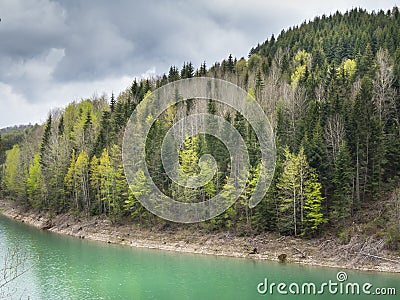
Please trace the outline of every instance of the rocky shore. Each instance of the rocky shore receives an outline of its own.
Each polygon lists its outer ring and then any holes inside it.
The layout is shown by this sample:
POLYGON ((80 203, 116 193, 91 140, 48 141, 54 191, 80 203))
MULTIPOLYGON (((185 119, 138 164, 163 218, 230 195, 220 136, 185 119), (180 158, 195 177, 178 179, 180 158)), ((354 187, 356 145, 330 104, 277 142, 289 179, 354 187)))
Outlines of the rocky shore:
POLYGON ((343 244, 334 236, 308 240, 291 237, 285 237, 270 233, 247 237, 239 237, 229 232, 205 233, 200 230, 178 229, 167 229, 163 230, 147 228, 135 224, 123 225, 114 225, 106 216, 87 217, 77 217, 70 214, 59 215, 50 219, 42 214, 31 211, 26 211, 18 207, 14 206, 12 202, 0 200, 0 207, 1 213, 8 217, 28 224, 43 230, 48 230, 52 232, 93 240, 136 247, 156 249, 180 252, 236 257, 241 258, 277 261, 282 260, 289 263, 297 263, 311 265, 373 271, 380 271, 400 273, 400 254, 384 249, 382 240, 372 237, 367 239, 361 235, 352 237, 348 243, 343 244))

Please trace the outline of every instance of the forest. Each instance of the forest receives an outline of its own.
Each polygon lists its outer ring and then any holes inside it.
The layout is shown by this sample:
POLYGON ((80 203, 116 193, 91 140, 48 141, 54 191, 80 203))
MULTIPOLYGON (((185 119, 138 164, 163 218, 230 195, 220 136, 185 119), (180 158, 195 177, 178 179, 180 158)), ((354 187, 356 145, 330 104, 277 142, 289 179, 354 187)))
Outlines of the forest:
MULTIPOLYGON (((389 249, 400 250, 400 94, 400 22, 399 9, 395 7, 388 11, 371 12, 361 9, 319 17, 286 30, 251 49, 247 58, 229 57, 208 67, 205 61, 197 68, 190 62, 184 62, 182 67, 171 66, 167 73, 152 78, 136 80, 118 95, 95 95, 91 98, 72 102, 64 108, 51 110, 45 123, 0 133, 0 197, 14 200, 19 205, 53 215, 67 212, 86 216, 106 214, 113 222, 133 222, 148 226, 168 224, 145 209, 137 200, 137 196, 145 191, 140 184, 140 173, 137 184, 128 188, 122 164, 122 142, 126 123, 138 104, 154 90, 170 82, 193 77, 214 77, 234 83, 252 95, 264 110, 273 126, 276 137, 277 163, 272 183, 261 202, 252 209, 247 205, 258 175, 259 153, 257 140, 251 127, 241 114, 210 100, 205 105, 208 113, 222 116, 240 132, 248 148, 251 167, 245 191, 235 203, 221 215, 196 225, 208 231, 229 230, 241 236, 267 232, 310 238, 328 233, 334 233, 344 240, 348 239, 348 225, 354 223, 362 223, 366 233, 384 236, 389 249)), ((212 136, 203 134, 187 139, 179 151, 181 167, 187 175, 199 172, 198 160, 205 153, 213 154, 218 166, 218 172, 208 184, 200 188, 184 190, 168 178, 163 169, 160 154, 160 147, 163 137, 174 122, 183 114, 189 115, 199 110, 200 101, 185 100, 185 104, 164 112, 153 126, 146 144, 146 161, 154 182, 165 193, 182 201, 210 199, 224 187, 229 170, 229 154, 223 144, 212 136)))

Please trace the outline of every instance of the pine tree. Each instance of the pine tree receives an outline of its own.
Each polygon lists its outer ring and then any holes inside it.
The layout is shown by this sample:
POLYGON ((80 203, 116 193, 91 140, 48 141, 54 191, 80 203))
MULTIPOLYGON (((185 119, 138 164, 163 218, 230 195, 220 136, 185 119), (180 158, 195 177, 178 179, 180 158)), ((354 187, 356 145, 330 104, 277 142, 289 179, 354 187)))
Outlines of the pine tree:
POLYGON ((52 122, 52 118, 51 113, 48 118, 44 127, 44 133, 42 139, 42 141, 40 147, 40 155, 41 163, 44 165, 46 165, 45 161, 46 161, 45 157, 47 153, 46 152, 48 148, 47 148, 49 144, 51 135, 52 122))
POLYGON ((63 114, 60 118, 58 126, 58 135, 59 137, 63 136, 65 130, 64 123, 64 117, 63 114))
POLYGON ((230 73, 234 73, 235 71, 235 65, 232 54, 230 54, 228 58, 227 64, 226 67, 228 72, 230 73))
POLYGON ((93 149, 93 155, 100 156, 101 156, 103 149, 107 147, 113 142, 115 138, 115 134, 113 132, 111 127, 110 120, 111 116, 110 111, 106 110, 104 110, 102 115, 100 125, 100 130, 95 141, 93 149))
POLYGON ((372 77, 375 72, 375 68, 374 55, 372 51, 371 45, 372 44, 368 43, 363 54, 360 58, 358 64, 357 62, 358 68, 358 72, 361 76, 365 76, 366 75, 372 77))
POLYGON ((262 90, 263 90, 265 85, 261 71, 262 70, 258 70, 257 72, 255 85, 256 95, 256 99, 260 101, 262 100, 262 90))
POLYGON ((116 102, 113 91, 111 95, 110 108, 111 112, 114 112, 116 102))
POLYGON ((201 65, 200 67, 199 74, 200 77, 203 77, 207 75, 207 71, 206 62, 204 61, 201 65))
POLYGON ((335 166, 333 179, 334 187, 334 191, 331 215, 331 221, 343 224, 350 217, 352 208, 352 202, 354 175, 354 171, 352 162, 350 154, 346 144, 346 142, 342 142, 337 158, 335 162, 335 166))
POLYGON ((190 62, 187 63, 185 62, 182 68, 181 73, 180 75, 181 79, 192 78, 194 75, 194 68, 192 63, 190 62))
POLYGON ((177 67, 175 66, 171 66, 169 70, 168 79, 169 82, 172 82, 180 79, 179 71, 177 67))

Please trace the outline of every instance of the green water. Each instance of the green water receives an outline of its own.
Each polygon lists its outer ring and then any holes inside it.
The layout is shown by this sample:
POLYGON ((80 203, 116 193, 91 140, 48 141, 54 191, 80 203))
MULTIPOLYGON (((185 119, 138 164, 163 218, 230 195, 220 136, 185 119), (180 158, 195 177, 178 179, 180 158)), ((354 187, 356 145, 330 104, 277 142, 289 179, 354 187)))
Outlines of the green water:
POLYGON ((28 272, 14 282, 13 286, 17 291, 13 298, 32 299, 399 299, 400 289, 400 275, 381 273, 346 271, 348 278, 346 282, 356 282, 360 285, 366 282, 373 284, 372 292, 377 287, 396 287, 397 296, 353 296, 336 294, 331 296, 326 288, 323 295, 279 295, 275 288, 272 295, 268 291, 263 296, 257 292, 257 285, 267 277, 269 283, 273 282, 278 283, 283 282, 288 285, 293 282, 300 284, 307 282, 318 284, 331 280, 337 282, 336 276, 340 269, 322 268, 239 259, 174 253, 155 250, 137 249, 82 240, 38 230, 21 223, 10 220, 0 216, 0 264, 7 249, 17 246, 30 256, 31 267, 28 272))

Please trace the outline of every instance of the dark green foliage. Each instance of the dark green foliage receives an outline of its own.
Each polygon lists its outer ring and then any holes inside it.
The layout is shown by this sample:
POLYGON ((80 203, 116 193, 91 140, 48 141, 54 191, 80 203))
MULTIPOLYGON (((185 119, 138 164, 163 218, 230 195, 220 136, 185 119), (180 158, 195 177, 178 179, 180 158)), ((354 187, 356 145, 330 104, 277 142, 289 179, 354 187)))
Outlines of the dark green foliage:
POLYGON ((206 62, 204 61, 201 65, 199 71, 198 70, 198 75, 199 77, 203 77, 207 75, 207 71, 206 62))
POLYGON ((111 130, 110 119, 110 112, 106 110, 102 114, 100 126, 100 131, 96 139, 93 150, 93 156, 94 154, 99 158, 104 148, 111 144, 110 143, 112 139, 113 135, 111 130))
POLYGON ((6 152, 5 154, 6 149, 2 138, 2 135, 0 135, 0 165, 1 165, 5 162, 6 154, 5 156, 6 152))
POLYGON ((194 75, 194 68, 191 62, 185 63, 187 62, 185 62, 181 71, 180 77, 182 78, 180 79, 192 78, 194 75))
POLYGON ((354 170, 353 164, 351 158, 350 153, 345 142, 343 142, 340 147, 338 155, 336 159, 333 180, 335 190, 333 197, 331 212, 331 221, 344 224, 346 220, 350 217, 352 212, 353 198, 354 170))
POLYGON ((51 135, 52 123, 52 118, 51 114, 50 114, 45 124, 44 128, 44 132, 42 140, 40 147, 40 160, 43 165, 44 163, 44 159, 43 159, 46 154, 47 149, 51 135))
POLYGON ((173 66, 171 66, 169 72, 168 77, 168 81, 171 82, 175 81, 180 79, 179 71, 177 67, 173 66))
POLYGON ((58 135, 61 136, 64 134, 65 127, 64 126, 64 118, 65 117, 61 116, 58 126, 58 135))
POLYGON ((111 112, 114 112, 116 101, 114 95, 114 93, 112 93, 111 96, 110 106, 111 112))

